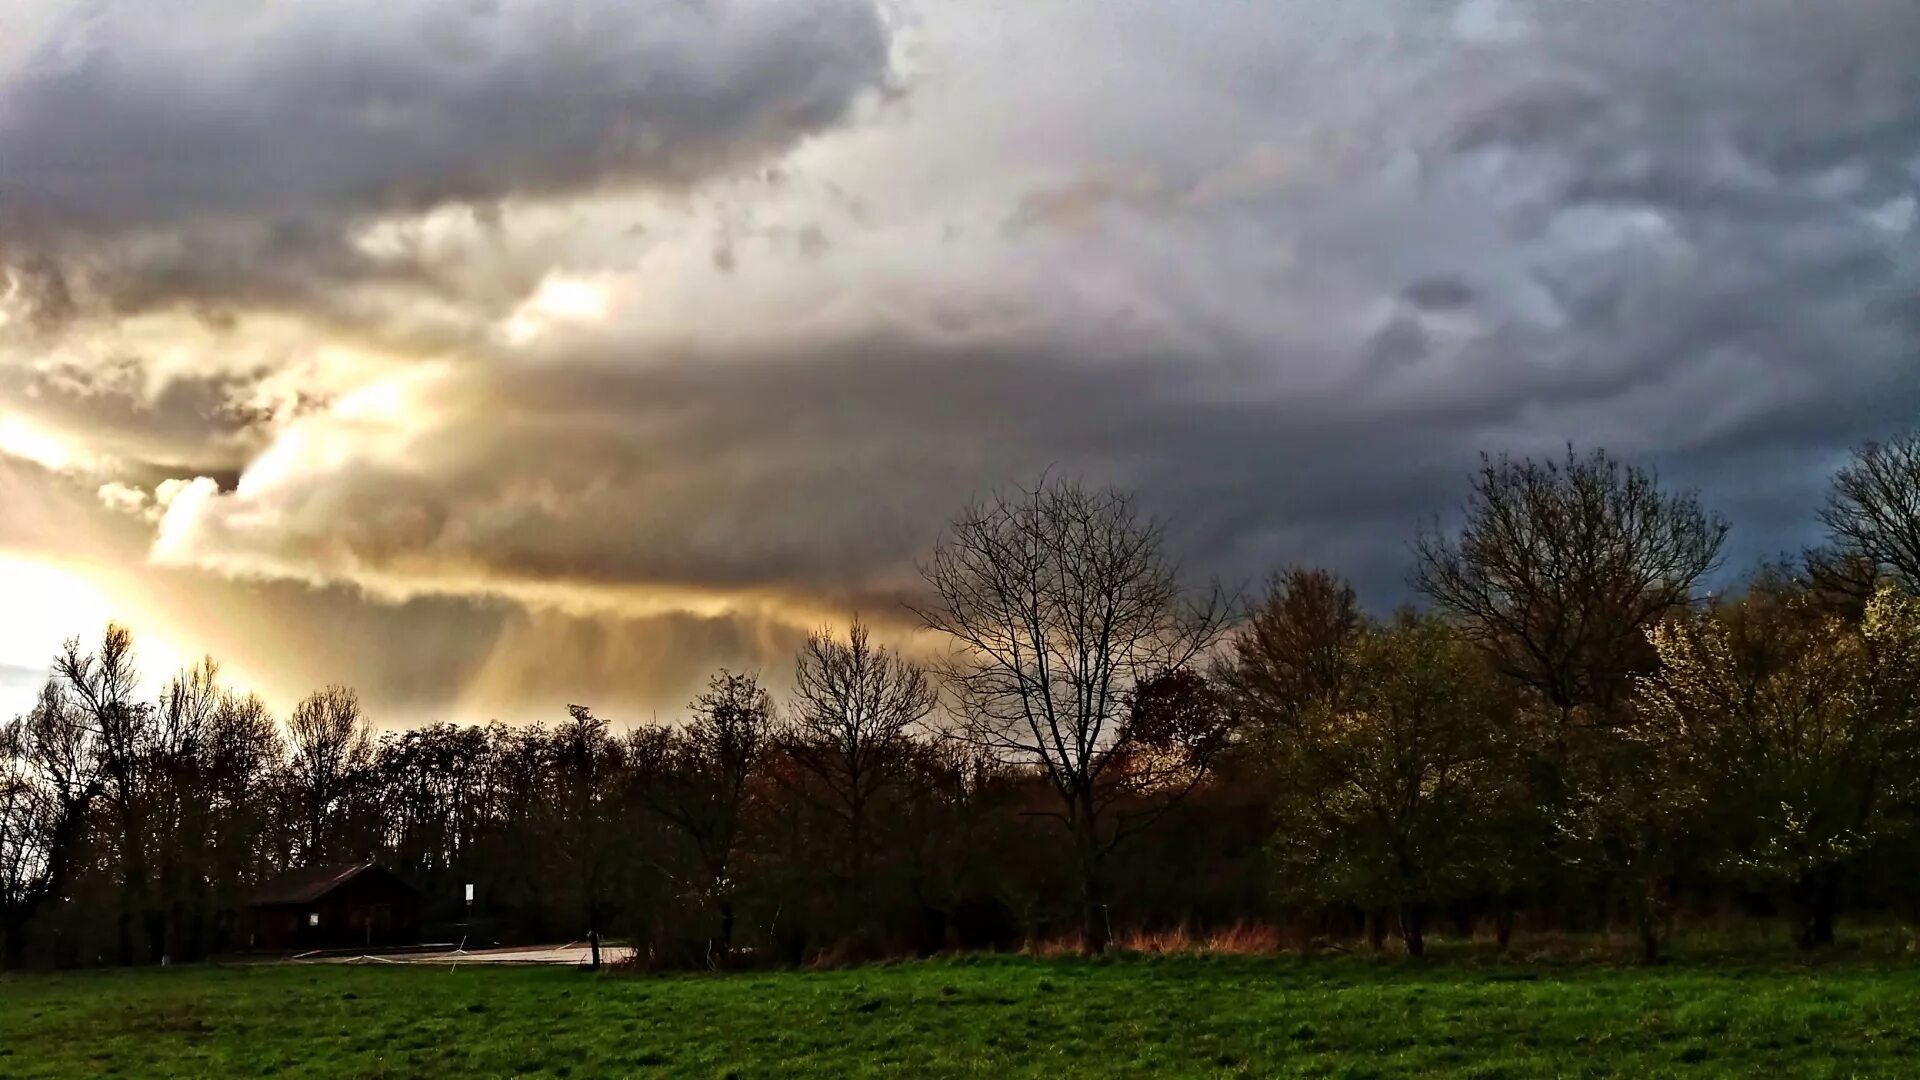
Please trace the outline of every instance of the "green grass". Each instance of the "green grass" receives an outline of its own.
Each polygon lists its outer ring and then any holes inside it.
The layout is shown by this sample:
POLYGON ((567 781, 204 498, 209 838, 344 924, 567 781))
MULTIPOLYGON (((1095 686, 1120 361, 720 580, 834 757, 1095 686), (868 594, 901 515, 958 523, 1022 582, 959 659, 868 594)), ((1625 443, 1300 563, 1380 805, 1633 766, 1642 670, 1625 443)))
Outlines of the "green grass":
POLYGON ((1920 1076, 1920 965, 1902 959, 1852 956, 1805 967, 1788 958, 1679 964, 1652 969, 1593 962, 1559 965, 1444 958, 1421 963, 1375 958, 1192 957, 1089 961, 1010 958, 922 962, 833 972, 700 976, 598 975, 565 969, 300 966, 93 972, 0 979, 0 1076, 338 1077, 952 1075, 1069 1077, 1142 1075, 1455 1076, 1920 1076))

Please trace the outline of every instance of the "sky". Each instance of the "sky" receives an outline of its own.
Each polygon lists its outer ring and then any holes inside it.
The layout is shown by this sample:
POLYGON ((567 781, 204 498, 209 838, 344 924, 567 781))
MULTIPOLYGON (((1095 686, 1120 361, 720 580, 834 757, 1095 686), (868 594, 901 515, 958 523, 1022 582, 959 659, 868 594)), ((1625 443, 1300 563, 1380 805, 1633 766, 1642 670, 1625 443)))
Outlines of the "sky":
POLYGON ((1477 454, 1599 447, 1653 467, 1731 519, 1730 568, 1811 542, 1826 478, 1852 445, 1905 430, 1920 414, 1920 5, 1901 0, 632 0, 11 0, 0 8, 0 716, 26 708, 60 639, 126 621, 151 681, 207 651, 278 709, 325 682, 355 685, 378 723, 559 719, 572 701, 617 718, 672 717, 714 667, 757 670, 779 686, 806 631, 860 615, 908 645, 916 566, 964 502, 1051 469, 1137 490, 1188 573, 1238 585, 1295 562, 1340 568, 1378 608, 1405 600, 1409 537, 1459 504, 1477 454))

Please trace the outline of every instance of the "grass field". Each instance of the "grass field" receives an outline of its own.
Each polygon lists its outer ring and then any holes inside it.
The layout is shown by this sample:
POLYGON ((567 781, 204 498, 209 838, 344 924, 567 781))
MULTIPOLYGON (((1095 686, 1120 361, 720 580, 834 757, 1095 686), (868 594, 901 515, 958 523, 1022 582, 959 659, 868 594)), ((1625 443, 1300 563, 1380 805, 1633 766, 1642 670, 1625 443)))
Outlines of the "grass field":
POLYGON ((285 966, 36 975, 0 980, 0 1076, 340 1077, 1009 1075, 1054 1077, 1147 1075, 1452 1076, 1920 1076, 1920 963, 1894 958, 1688 962, 1652 969, 1603 963, 1558 965, 1443 958, 1419 964, 1388 959, 1188 956, 1087 961, 1008 958, 945 960, 830 972, 713 976, 593 975, 568 969, 285 966))

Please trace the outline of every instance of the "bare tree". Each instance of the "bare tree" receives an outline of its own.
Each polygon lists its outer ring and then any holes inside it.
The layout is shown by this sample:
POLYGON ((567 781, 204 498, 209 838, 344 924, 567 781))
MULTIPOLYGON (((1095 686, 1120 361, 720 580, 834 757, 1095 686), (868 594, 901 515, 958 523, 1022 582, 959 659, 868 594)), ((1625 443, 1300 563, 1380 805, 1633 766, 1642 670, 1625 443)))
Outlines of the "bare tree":
POLYGON ((306 866, 320 863, 337 854, 333 849, 338 837, 329 837, 329 830, 340 822, 353 791, 372 758, 372 742, 356 691, 336 683, 311 693, 297 705, 288 721, 290 758, 289 773, 305 831, 300 859, 306 866))
POLYGON ((1078 852, 1085 949, 1099 953, 1111 937, 1105 911, 1104 864, 1114 847, 1157 815, 1147 809, 1109 813, 1121 792, 1102 782, 1129 751, 1124 713, 1131 690, 1149 678, 1186 666, 1220 637, 1228 606, 1217 590, 1196 600, 1186 593, 1164 551, 1163 527, 1140 515, 1129 495, 1051 478, 965 510, 922 571, 936 601, 914 609, 928 628, 950 635, 956 647, 940 671, 959 708, 955 737, 1040 770, 1059 797, 1062 808, 1054 815, 1068 827, 1078 852))
POLYGON ((691 702, 692 719, 680 730, 649 728, 636 733, 630 744, 642 798, 653 811, 676 828, 691 845, 700 878, 693 888, 710 903, 719 920, 717 948, 724 953, 732 948, 735 920, 733 865, 743 840, 751 784, 761 770, 773 740, 774 710, 771 696, 753 675, 722 671, 710 678, 708 690, 691 702))
POLYGON ((1627 691, 1629 677, 1652 662, 1644 631, 1668 615, 1691 604, 1699 581, 1716 567, 1727 527, 1724 520, 1702 510, 1693 494, 1663 492, 1653 471, 1619 463, 1601 451, 1578 457, 1570 447, 1564 462, 1482 458, 1457 538, 1429 528, 1416 542, 1415 586, 1457 619, 1506 676, 1542 695, 1564 722, 1580 707, 1596 709, 1610 722, 1627 691))
POLYGON ((855 618, 843 643, 825 629, 810 634, 797 659, 788 754, 825 789, 824 807, 846 827, 848 845, 847 892, 856 918, 863 914, 871 804, 898 773, 899 760, 912 728, 932 713, 938 698, 923 669, 881 646, 871 645, 868 627, 855 618))
POLYGON ((115 842, 119 849, 121 905, 117 930, 118 960, 123 964, 134 963, 133 920, 137 911, 147 918, 150 948, 161 948, 157 911, 151 910, 149 811, 144 771, 156 735, 152 705, 136 700, 139 678, 129 629, 109 623, 96 652, 85 653, 78 638, 67 639, 54 661, 54 673, 90 728, 105 797, 113 815, 115 842))
POLYGON ((223 691, 204 735, 199 793, 205 835, 202 839, 216 938, 230 941, 239 928, 237 914, 246 893, 276 868, 273 838, 282 819, 275 811, 276 782, 286 752, 279 726, 260 697, 223 691))
POLYGON ((381 820, 383 843, 394 866, 416 875, 437 887, 449 887, 460 864, 471 855, 486 815, 488 799, 488 731, 484 728, 442 722, 382 735, 373 766, 381 788, 381 820))
MULTIPOLYGON (((1885 442, 1867 442, 1855 450, 1849 463, 1836 474, 1820 517, 1842 554, 1856 558, 1874 572, 1894 579, 1908 592, 1920 592, 1920 430, 1885 442)), ((1870 597, 1871 587, 1862 590, 1870 597)))
POLYGON ((1293 568, 1272 577, 1265 596, 1231 637, 1228 660, 1219 674, 1243 714, 1262 724, 1295 725, 1307 708, 1319 703, 1337 708, 1352 679, 1355 651, 1368 628, 1351 585, 1336 575, 1322 570, 1293 568))
POLYGON ((167 682, 154 713, 154 729, 145 764, 156 894, 159 907, 160 949, 163 957, 179 957, 183 946, 181 922, 205 885, 205 849, 208 803, 203 785, 207 740, 224 696, 218 684, 218 664, 209 656, 167 682))
POLYGON ((4 935, 3 967, 19 967, 25 957, 25 929, 47 901, 63 896, 75 866, 75 853, 91 806, 102 790, 93 743, 94 734, 84 715, 68 700, 63 682, 49 679, 30 713, 0 727, 0 935, 4 935))
POLYGON ((46 793, 37 776, 28 751, 24 716, 0 726, 0 966, 16 968, 23 960, 25 926, 37 910, 45 894, 50 834, 46 793))
POLYGON ((602 967, 602 922, 607 913, 618 827, 618 782, 624 770, 624 747, 608 737, 608 724, 584 706, 568 705, 569 721, 554 732, 554 774, 549 794, 553 804, 551 817, 557 828, 557 852, 573 870, 587 924, 592 969, 602 967))

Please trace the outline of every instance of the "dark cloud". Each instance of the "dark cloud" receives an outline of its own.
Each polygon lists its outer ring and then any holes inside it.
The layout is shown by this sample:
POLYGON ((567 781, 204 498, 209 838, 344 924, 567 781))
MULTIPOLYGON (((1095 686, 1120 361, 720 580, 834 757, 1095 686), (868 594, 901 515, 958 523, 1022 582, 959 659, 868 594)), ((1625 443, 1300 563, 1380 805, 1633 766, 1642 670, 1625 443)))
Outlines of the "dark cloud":
POLYGON ((538 282, 539 271, 475 250, 431 253, 414 245, 373 251, 362 241, 370 221, 471 203, 479 233, 499 240, 503 202, 628 189, 678 190, 755 165, 846 119, 862 95, 888 81, 888 30, 871 0, 710 0, 635 6, 610 0, 384 3, 367 0, 242 7, 214 0, 155 5, 128 1, 75 5, 52 17, 37 46, 0 72, 0 294, 10 277, 33 326, 47 331, 86 313, 107 317, 178 306, 218 323, 237 310, 287 311, 347 335, 372 335, 391 348, 430 350, 465 344, 538 282))
MULTIPOLYGON (((307 385, 282 366, 258 376, 312 391, 311 405, 259 424, 218 404, 261 400, 252 367, 174 392, 41 391, 45 424, 143 461, 190 461, 196 440, 232 472, 102 497, 147 512, 166 502, 152 553, 162 572, 342 612, 332 636, 277 640, 274 649, 318 649, 413 708, 445 704, 413 686, 441 678, 498 701, 620 682, 679 687, 705 662, 767 663, 813 620, 894 608, 952 510, 973 494, 1054 468, 1138 488, 1194 572, 1245 581, 1292 560, 1344 568, 1381 607, 1405 598, 1406 541, 1423 521, 1452 512, 1479 450, 1555 455, 1572 441, 1649 462, 1735 519, 1731 566, 1809 541, 1822 483, 1847 446, 1919 419, 1920 8, 1905 0, 1817 7, 1794 0, 1363 1, 1210 10, 1139 0, 985 9, 958 4, 913 8, 909 97, 866 125, 834 128, 859 90, 885 80, 888 34, 863 6, 829 4, 817 25, 786 7, 720 4, 588 35, 598 4, 521 46, 463 28, 413 73, 387 69, 424 19, 351 9, 376 47, 296 56, 259 106, 295 135, 354 158, 291 178, 262 151, 283 131, 218 109, 180 114, 242 167, 200 184, 197 159, 159 159, 152 187, 111 176, 49 196, 58 163, 8 164, 9 145, 53 145, 53 123, 0 111, 0 192, 72 230, 160 224, 67 248, 59 268, 72 308, 188 304, 238 344, 260 311, 297 310, 335 336, 378 325, 388 346, 422 345, 409 363, 307 385), (449 200, 484 200, 451 247, 419 220, 370 244, 341 221, 449 200), (631 206, 593 194, 609 183, 677 186, 755 158, 782 160, 725 194, 631 206), (563 191, 576 222, 528 227, 515 193, 563 191), (696 27, 718 28, 684 56, 610 72, 595 57, 655 54, 696 27), (659 95, 661 146, 636 138, 623 94, 659 95), (501 341, 501 317, 525 308, 524 336, 501 341), (499 82, 435 81, 475 63, 499 82), (340 101, 311 120, 288 101, 340 101), (819 130, 819 153, 782 153, 819 130), (393 113, 398 86, 425 104, 393 113)), ((104 134, 67 135, 81 162, 127 145, 137 175, 154 143, 125 133, 127 79, 163 70, 82 53, 0 88, 0 101, 64 101, 77 116, 113 105, 104 134)), ((217 99, 243 65, 220 69, 165 108, 217 99)), ((274 56, 282 39, 241 22, 233 33, 274 56)))
POLYGON ((203 218, 303 219, 315 215, 417 210, 448 202, 578 191, 618 183, 683 185, 761 159, 844 117, 859 94, 886 81, 888 34, 868 0, 708 0, 644 5, 586 0, 560 4, 520 0, 485 6, 452 0, 399 4, 349 0, 320 4, 245 6, 209 1, 161 5, 127 2, 76 6, 0 84, 0 218, 15 228, 140 229, 203 218))
POLYGON ((310 218, 207 221, 180 230, 145 233, 136 238, 68 239, 38 259, 61 268, 75 298, 61 311, 63 323, 87 314, 103 321, 173 308, 189 312, 211 331, 232 330, 240 313, 292 315, 344 340, 359 340, 402 352, 429 353, 476 343, 488 322, 511 310, 538 283, 542 270, 503 258, 497 244, 487 242, 490 226, 478 218, 479 235, 452 251, 432 252, 403 238, 388 250, 375 253, 355 242, 350 222, 310 218))
POLYGON ((75 445, 77 454, 95 463, 87 467, 150 486, 180 473, 226 473, 241 467, 266 441, 267 414, 250 400, 266 372, 183 372, 160 378, 136 357, 118 356, 92 363, 45 361, 30 367, 0 365, 0 406, 31 417, 36 425, 75 445))
POLYGON ((1474 298, 1474 291, 1470 285, 1457 279, 1441 277, 1417 280, 1405 288, 1404 294, 1408 301, 1421 308, 1431 310, 1452 310, 1468 307, 1474 298))
POLYGON ((1554 453, 1563 440, 1602 445, 1662 465, 1683 485, 1710 481, 1706 499, 1744 509, 1740 550, 1767 551, 1798 543, 1818 497, 1818 469, 1792 475, 1728 467, 1823 448, 1828 456, 1863 431, 1881 430, 1920 401, 1899 365, 1855 364, 1840 372, 1795 356, 1639 368, 1612 378, 1555 378, 1522 352, 1478 358, 1486 381, 1455 390, 1445 408, 1396 386, 1418 372, 1384 372, 1316 394, 1266 394, 1197 376, 1192 366, 1148 354, 1108 354, 1097 364, 1041 353, 947 349, 891 339, 842 344, 831 354, 658 358, 643 370, 604 359, 457 370, 419 390, 446 411, 430 424, 396 429, 319 417, 285 437, 290 457, 237 491, 176 507, 162 551, 168 560, 351 580, 413 579, 421 588, 513 595, 530 584, 600 592, 618 609, 621 586, 787 596, 826 610, 887 607, 918 586, 912 569, 956 507, 994 485, 1027 481, 1050 466, 1137 488, 1175 524, 1187 562, 1198 572, 1245 579, 1286 560, 1329 561, 1351 570, 1382 603, 1400 597, 1406 541, 1424 520, 1455 505, 1478 450, 1554 453), (1750 378, 1783 390, 1730 400, 1727 387, 1750 378))
POLYGON ((32 331, 44 334, 62 327, 75 313, 75 301, 66 274, 58 263, 44 252, 28 251, 9 261, 5 246, 0 245, 0 298, 8 306, 17 308, 32 331))

